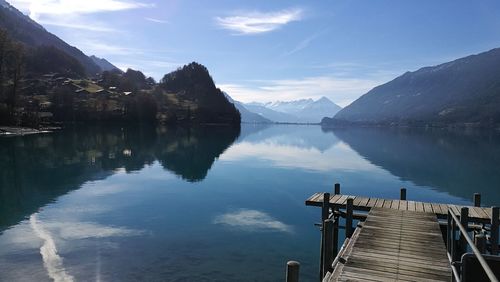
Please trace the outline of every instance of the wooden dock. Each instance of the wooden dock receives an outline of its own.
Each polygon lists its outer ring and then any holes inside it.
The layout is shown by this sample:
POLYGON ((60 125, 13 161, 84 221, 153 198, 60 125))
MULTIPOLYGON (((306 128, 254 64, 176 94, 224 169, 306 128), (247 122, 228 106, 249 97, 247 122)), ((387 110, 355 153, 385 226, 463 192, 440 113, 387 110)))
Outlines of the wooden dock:
MULTIPOLYGON (((432 213, 438 216, 438 218, 446 218, 449 209, 454 212, 455 215, 460 216, 461 208, 465 206, 448 204, 424 202, 391 199, 387 199, 368 197, 363 197, 348 195, 339 195, 341 194, 331 196, 329 203, 331 208, 345 208, 347 204, 347 199, 353 199, 353 207, 355 210, 368 211, 373 208, 383 208, 404 211, 414 211, 419 212, 432 213)), ((491 220, 491 208, 472 206, 466 206, 469 210, 469 220, 474 222, 483 223, 489 223, 491 220)), ((323 202, 323 193, 315 193, 305 201, 307 206, 322 206, 323 202)))
MULTIPOLYGON (((316 223, 321 232, 319 274, 319 281, 327 282, 336 281, 490 281, 498 282, 500 275, 499 239, 500 235, 500 208, 495 206, 490 208, 481 207, 481 196, 478 192, 473 195, 474 206, 464 206, 449 204, 413 201, 407 200, 406 189, 401 187, 399 199, 390 199, 345 195, 340 194, 340 183, 334 185, 333 196, 328 193, 315 193, 305 201, 306 205, 321 207, 321 223, 316 223), (339 229, 344 229, 345 241, 339 251, 339 229)), ((298 282, 300 262, 290 261, 287 265, 287 282, 298 282)))
POLYGON ((378 208, 372 208, 363 224, 358 227, 351 238, 341 251, 334 262, 331 272, 327 272, 322 282, 339 281, 451 281, 452 272, 436 215, 432 212, 428 213, 396 209, 378 208))

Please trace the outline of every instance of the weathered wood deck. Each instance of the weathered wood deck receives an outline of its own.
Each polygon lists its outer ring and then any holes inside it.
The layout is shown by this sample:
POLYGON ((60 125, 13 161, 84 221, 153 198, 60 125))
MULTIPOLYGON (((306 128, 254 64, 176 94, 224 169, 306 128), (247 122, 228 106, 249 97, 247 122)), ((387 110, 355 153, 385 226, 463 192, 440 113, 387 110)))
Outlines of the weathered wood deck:
MULTIPOLYGON (((402 210, 398 208, 382 208, 372 207, 362 227, 358 228, 348 242, 340 252, 334 263, 332 272, 328 272, 322 282, 339 281, 451 281, 452 275, 450 264, 447 257, 447 253, 435 212, 419 212, 406 209, 402 210)), ((366 204, 370 199, 362 198, 362 203, 366 204)), ((315 203, 313 199, 310 203, 315 203)))
MULTIPOLYGON (((347 199, 352 198, 353 200, 353 206, 355 210, 368 211, 373 208, 384 208, 403 211, 410 211, 432 213, 438 216, 438 218, 446 218, 449 207, 459 217, 462 206, 447 204, 422 202, 392 199, 387 199, 346 195, 335 195, 330 198, 330 207, 346 208, 347 199)), ((491 208, 467 206, 469 209, 469 221, 488 223, 491 221, 491 208)), ((306 205, 311 206, 322 206, 323 198, 323 193, 316 193, 306 200, 306 205)))

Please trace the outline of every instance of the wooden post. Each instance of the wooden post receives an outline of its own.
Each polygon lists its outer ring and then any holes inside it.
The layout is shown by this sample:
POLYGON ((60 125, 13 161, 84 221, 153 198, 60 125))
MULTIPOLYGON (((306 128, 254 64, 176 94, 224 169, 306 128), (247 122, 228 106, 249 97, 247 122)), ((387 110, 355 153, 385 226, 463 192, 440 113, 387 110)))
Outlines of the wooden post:
POLYGON ((287 264, 286 281, 289 282, 298 282, 299 280, 299 275, 300 263, 296 261, 288 261, 287 264))
POLYGON ((491 210, 491 235, 490 233, 491 253, 493 255, 498 255, 499 232, 499 207, 492 207, 491 210))
POLYGON ((406 197, 406 192, 407 192, 406 188, 401 188, 400 193, 400 200, 404 200, 408 199, 406 197))
POLYGON ((323 224, 325 220, 329 218, 329 206, 330 194, 328 193, 324 193, 323 195, 322 212, 322 222, 323 224))
MULTIPOLYGON (((462 207, 461 209, 460 222, 465 229, 466 230, 468 230, 468 213, 469 211, 467 207, 462 207)), ((465 253, 467 252, 467 242, 465 238, 465 234, 460 233, 460 256, 465 253)))
POLYGON ((486 238, 484 234, 482 233, 478 233, 480 234, 476 234, 474 238, 474 242, 476 246, 482 255, 486 253, 486 238))
POLYGON ((473 198, 474 206, 475 207, 480 207, 481 205, 481 194, 477 193, 475 193, 473 198))
POLYGON ((325 248, 324 244, 325 240, 324 232, 325 228, 325 222, 329 217, 329 206, 330 194, 328 193, 323 193, 322 212, 322 219, 321 236, 320 257, 320 267, 319 272, 320 280, 324 279, 323 278, 323 273, 324 265, 323 267, 324 261, 324 252, 325 248))
POLYGON ((322 276, 324 277, 331 269, 334 257, 333 256, 333 243, 332 239, 333 233, 333 221, 329 219, 327 219, 324 223, 323 235, 324 241, 324 250, 323 259, 324 257, 323 266, 323 271, 322 276))
POLYGON ((352 233, 353 215, 353 200, 354 199, 350 198, 348 200, 347 198, 346 213, 346 236, 348 238, 350 238, 353 232, 352 233))
MULTIPOLYGON (((339 222, 339 218, 341 217, 335 216, 334 215, 333 230, 333 239, 332 237, 333 245, 333 252, 335 256, 337 255, 338 251, 338 238, 339 222)), ((339 183, 335 183, 334 186, 334 194, 336 195, 340 195, 341 192, 339 183)), ((333 208, 333 212, 335 213, 338 212, 338 208, 333 208)))
POLYGON ((334 186, 334 193, 335 195, 339 195, 340 193, 340 184, 338 183, 337 182, 334 186))

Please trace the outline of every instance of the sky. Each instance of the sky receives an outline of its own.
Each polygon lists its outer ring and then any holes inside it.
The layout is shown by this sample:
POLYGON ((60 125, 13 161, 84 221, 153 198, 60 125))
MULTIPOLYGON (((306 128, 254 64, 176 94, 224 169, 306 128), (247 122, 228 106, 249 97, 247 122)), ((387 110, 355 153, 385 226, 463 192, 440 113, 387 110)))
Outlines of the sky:
POLYGON ((237 100, 248 102, 284 101, 325 96, 341 106, 347 105, 374 87, 389 81, 407 71, 414 71, 422 67, 443 63, 454 59, 500 47, 500 0, 438 0, 393 1, 381 0, 269 1, 247 0, 240 1, 114 0, 7 0, 13 5, 70 44, 77 47, 87 54, 105 58, 121 69, 134 68, 158 80, 165 74, 193 61, 199 62, 208 68, 217 86, 237 100))

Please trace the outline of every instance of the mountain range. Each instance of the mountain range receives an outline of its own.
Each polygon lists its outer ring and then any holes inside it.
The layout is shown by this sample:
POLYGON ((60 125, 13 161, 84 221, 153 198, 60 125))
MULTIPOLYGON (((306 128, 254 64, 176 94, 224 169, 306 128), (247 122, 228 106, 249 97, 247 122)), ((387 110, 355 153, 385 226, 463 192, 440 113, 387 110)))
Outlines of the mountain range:
POLYGON ((342 108, 325 97, 323 97, 317 100, 309 99, 303 99, 292 101, 280 101, 264 103, 255 102, 243 104, 244 107, 252 112, 257 113, 266 118, 274 122, 293 123, 317 123, 321 122, 322 118, 326 116, 330 116, 335 114, 342 108))
POLYGON ((355 124, 404 125, 460 125, 493 126, 500 124, 500 47, 486 52, 461 58, 450 62, 431 67, 425 67, 413 72, 408 72, 385 84, 376 87, 339 112, 332 118, 324 118, 323 125, 355 124))
POLYGON ((57 50, 61 51, 75 59, 82 65, 87 76, 93 76, 102 71, 117 68, 108 62, 105 62, 95 57, 93 58, 89 57, 77 48, 68 44, 53 34, 49 32, 42 26, 34 21, 29 17, 18 10, 4 0, 0 0, 0 28, 6 30, 10 38, 22 43, 27 48, 53 47, 57 50))

